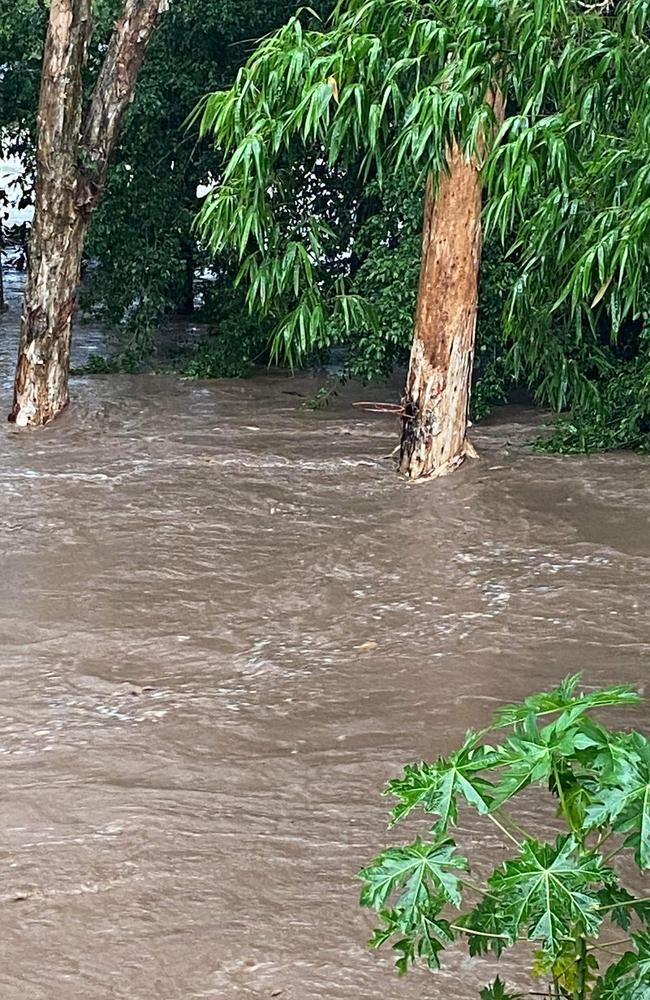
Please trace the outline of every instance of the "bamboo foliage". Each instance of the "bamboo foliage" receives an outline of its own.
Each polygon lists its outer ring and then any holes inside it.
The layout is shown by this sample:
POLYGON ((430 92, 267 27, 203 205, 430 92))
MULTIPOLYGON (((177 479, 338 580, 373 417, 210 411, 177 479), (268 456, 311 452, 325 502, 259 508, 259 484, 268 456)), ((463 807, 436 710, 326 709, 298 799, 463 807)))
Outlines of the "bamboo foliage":
POLYGON ((347 301, 345 285, 327 288, 317 262, 336 236, 314 216, 292 233, 283 228, 280 208, 293 195, 286 166, 290 159, 320 155, 332 167, 379 178, 409 168, 420 178, 446 170, 445 152, 454 138, 467 156, 480 156, 485 185, 487 229, 500 233, 522 270, 508 312, 515 366, 525 358, 541 369, 552 359, 553 399, 561 405, 572 377, 570 351, 594 348, 594 330, 603 314, 615 332, 625 318, 642 314, 648 266, 647 226, 650 219, 650 169, 647 165, 650 61, 647 43, 650 7, 645 0, 589 5, 573 0, 444 0, 436 3, 411 0, 350 0, 340 3, 326 23, 304 8, 286 26, 260 43, 230 89, 208 96, 196 113, 202 135, 210 135, 227 160, 223 176, 207 198, 199 219, 200 232, 215 254, 235 247, 252 309, 275 309, 280 318, 275 349, 291 359, 327 339, 327 319, 333 309, 353 323, 372 322, 363 300, 347 301), (495 118, 485 98, 495 78, 504 93, 510 114, 494 135, 495 118))

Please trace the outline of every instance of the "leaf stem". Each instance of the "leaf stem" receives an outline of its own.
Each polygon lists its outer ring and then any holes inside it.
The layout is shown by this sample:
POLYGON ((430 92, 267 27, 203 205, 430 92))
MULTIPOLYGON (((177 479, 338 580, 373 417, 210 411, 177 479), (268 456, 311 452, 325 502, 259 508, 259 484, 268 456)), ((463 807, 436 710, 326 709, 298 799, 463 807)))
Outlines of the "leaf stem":
POLYGON ((522 845, 513 834, 512 835, 503 824, 491 813, 487 813, 488 817, 501 831, 501 832, 521 850, 522 845))
POLYGON ((622 852, 624 848, 625 844, 622 844, 605 856, 602 863, 606 864, 616 856, 622 852))
POLYGON ((645 897, 640 897, 625 901, 623 901, 598 907, 599 911, 603 912, 625 906, 632 906, 636 904, 650 902, 650 896, 645 897))
MULTIPOLYGON (((589 952, 598 950, 600 951, 609 952, 613 948, 622 945, 630 945, 630 938, 624 938, 626 939, 621 939, 611 942, 606 942, 602 944, 594 944, 587 949, 589 952)), ((623 953, 620 952, 615 953, 619 956, 623 953)))
POLYGON ((448 925, 453 929, 465 934, 472 935, 494 939, 497 939, 509 941, 511 940, 508 935, 492 933, 469 929, 453 923, 448 925))
POLYGON ((485 889, 464 877, 463 876, 460 880, 463 886, 466 886, 480 894, 481 896, 494 898, 491 893, 490 893, 485 889))
POLYGON ((531 840, 534 839, 532 835, 511 816, 511 814, 500 806, 497 811, 499 815, 527 840, 531 840))
POLYGON ((601 834, 598 839, 595 845, 595 850, 600 850, 605 843, 614 835, 614 830, 610 828, 606 834, 601 834))
MULTIPOLYGON (((572 833, 576 834, 580 837, 579 831, 575 830, 568 811, 563 789, 560 779, 556 764, 553 762, 553 774, 558 793, 562 813, 572 833)), ((581 840, 584 836, 583 834, 581 840)))
POLYGON ((576 981, 574 993, 574 1000, 585 1000, 587 976, 587 946, 585 937, 581 935, 578 945, 579 950, 576 973, 576 981))

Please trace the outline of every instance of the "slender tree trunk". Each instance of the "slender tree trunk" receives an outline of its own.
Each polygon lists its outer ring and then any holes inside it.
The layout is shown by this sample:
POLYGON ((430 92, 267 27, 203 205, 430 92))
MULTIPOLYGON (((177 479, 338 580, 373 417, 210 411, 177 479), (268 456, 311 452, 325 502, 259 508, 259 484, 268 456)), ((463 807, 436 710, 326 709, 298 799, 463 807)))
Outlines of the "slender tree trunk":
POLYGON ((145 51, 160 12, 167 7, 166 0, 124 0, 121 18, 117 21, 86 115, 82 118, 83 92, 82 77, 91 30, 91 0, 52 0, 45 48, 38 120, 38 161, 35 207, 14 392, 14 404, 9 419, 21 426, 39 426, 52 420, 67 405, 71 322, 77 294, 83 248, 91 216, 105 185, 109 159, 116 143, 123 114, 130 103, 145 51))
POLYGON ((27 279, 21 324, 21 339, 16 377, 14 406, 10 418, 22 425, 45 423, 63 408, 67 401, 67 374, 69 359, 70 323, 77 286, 84 234, 74 202, 82 102, 82 72, 92 28, 90 0, 52 0, 44 56, 38 118, 38 160, 34 217, 27 279))
MULTIPOLYGON (((409 479, 436 478, 455 470, 468 456, 476 458, 476 452, 466 436, 475 339, 481 242, 482 191, 479 166, 475 160, 467 160, 455 143, 448 153, 448 172, 441 173, 435 194, 432 177, 428 179, 425 198, 421 267, 411 355, 404 400, 404 412, 399 464, 400 472, 409 479)), ((492 103, 499 120, 504 112, 499 92, 492 103)))

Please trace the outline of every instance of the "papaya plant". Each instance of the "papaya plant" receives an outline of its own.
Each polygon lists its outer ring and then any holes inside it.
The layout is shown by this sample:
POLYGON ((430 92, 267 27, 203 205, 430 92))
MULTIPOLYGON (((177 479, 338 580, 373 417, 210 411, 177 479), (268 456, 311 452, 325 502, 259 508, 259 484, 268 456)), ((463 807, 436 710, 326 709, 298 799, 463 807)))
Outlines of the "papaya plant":
MULTIPOLYGON (((390 846, 361 871, 361 903, 378 911, 380 923, 369 942, 374 948, 391 941, 400 974, 419 960, 438 970, 444 950, 459 941, 466 942, 470 956, 499 956, 523 941, 536 945, 532 973, 544 980, 542 995, 559 1000, 650 1000, 650 897, 636 895, 622 884, 619 867, 627 873, 650 868, 650 742, 642 733, 606 728, 593 714, 602 708, 637 704, 641 697, 626 685, 588 691, 579 689, 580 674, 567 677, 556 689, 528 697, 523 703, 502 707, 486 730, 468 732, 461 748, 435 761, 406 764, 402 776, 390 781, 385 792, 395 798, 391 826, 418 810, 434 819, 427 836, 402 846, 390 846), (499 833, 510 853, 486 878, 479 877, 453 837, 461 808, 471 808, 499 833), (523 792, 533 786, 551 794, 562 829, 550 843, 542 840, 520 822, 515 807, 523 792)), ((499 977, 481 992, 481 1000, 518 1000, 499 977)))

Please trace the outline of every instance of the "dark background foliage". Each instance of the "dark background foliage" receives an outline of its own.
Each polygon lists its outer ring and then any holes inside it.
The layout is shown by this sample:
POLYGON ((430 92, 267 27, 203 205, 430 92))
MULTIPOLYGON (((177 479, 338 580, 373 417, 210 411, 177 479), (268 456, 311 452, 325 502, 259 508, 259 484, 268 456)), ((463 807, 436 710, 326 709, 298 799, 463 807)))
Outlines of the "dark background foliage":
MULTIPOLYGON (((205 94, 229 85, 259 39, 287 20, 296 5, 290 0, 175 0, 153 38, 88 242, 82 299, 85 310, 118 330, 117 358, 103 367, 135 370, 156 346, 157 334, 165 315, 195 313, 211 330, 189 358, 176 362, 194 377, 241 376, 267 360, 272 321, 248 313, 242 290, 232 288, 238 267, 230 257, 210 259, 198 242, 193 224, 200 202, 196 188, 219 178, 222 165, 217 152, 186 125, 188 117, 205 94)), ((530 337, 525 329, 503 332, 503 307, 518 276, 516 264, 496 238, 489 237, 484 248, 472 418, 481 419, 517 385, 527 388, 539 404, 564 411, 556 430, 540 447, 569 452, 619 447, 650 448, 650 360, 648 335, 643 320, 624 323, 614 338, 607 322, 579 335, 558 316, 550 325, 543 320, 530 337)), ((304 152, 286 167, 289 212, 297 229, 307 211, 335 221, 338 241, 322 264, 323 281, 333 283, 341 273, 351 277, 350 290, 373 303, 377 322, 371 327, 361 323, 349 333, 333 318, 328 337, 330 345, 344 348, 345 373, 367 380, 381 378, 407 364, 418 272, 422 192, 406 168, 399 177, 386 178, 382 188, 372 177, 362 182, 353 170, 334 174, 323 168, 321 151, 314 149, 307 163, 304 152)), ((18 155, 25 165, 24 204, 32 196, 36 110, 47 7, 38 0, 0 0, 0 157, 18 155)), ((88 66, 88 87, 100 63, 101 49, 120 5, 118 0, 98 0, 95 7, 98 25, 88 66)), ((583 193, 579 211, 588 219, 589 193, 583 193)), ((5 239, 20 239, 25 234, 5 232, 5 239)), ((322 15, 330 5, 326 2, 316 5, 322 15)), ((0 203, 0 216, 6 218, 6 204, 0 203)))

